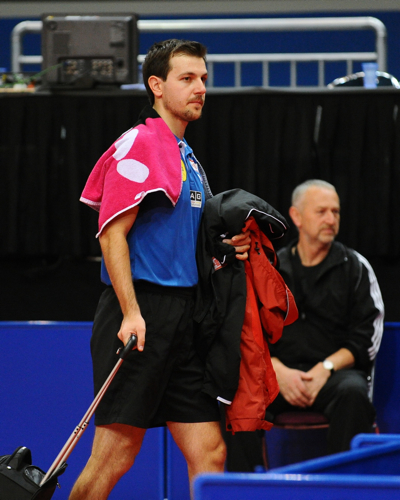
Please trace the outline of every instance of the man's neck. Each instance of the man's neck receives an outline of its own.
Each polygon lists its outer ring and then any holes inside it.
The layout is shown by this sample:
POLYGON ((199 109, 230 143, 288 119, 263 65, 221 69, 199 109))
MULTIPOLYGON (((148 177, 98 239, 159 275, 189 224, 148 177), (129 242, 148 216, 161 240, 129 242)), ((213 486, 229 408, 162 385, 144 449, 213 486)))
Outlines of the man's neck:
POLYGON ((159 106, 155 103, 153 107, 155 110, 165 122, 170 129, 172 133, 182 140, 187 126, 188 122, 187 122, 175 117, 168 112, 161 106, 159 106))
POLYGON ((297 247, 297 251, 300 259, 303 266, 309 267, 317 265, 325 259, 331 247, 331 243, 327 244, 322 244, 320 243, 313 245, 306 243, 300 238, 297 247))

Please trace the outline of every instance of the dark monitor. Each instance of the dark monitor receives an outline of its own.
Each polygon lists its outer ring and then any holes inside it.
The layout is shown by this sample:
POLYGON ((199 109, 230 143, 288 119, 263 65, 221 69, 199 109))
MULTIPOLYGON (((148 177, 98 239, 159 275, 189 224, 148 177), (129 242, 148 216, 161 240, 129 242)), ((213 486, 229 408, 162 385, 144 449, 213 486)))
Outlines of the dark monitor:
POLYGON ((98 86, 116 86, 138 82, 138 67, 139 41, 137 25, 137 15, 133 14, 122 15, 42 15, 42 42, 42 81, 44 86, 49 87, 78 88, 92 88, 98 86))

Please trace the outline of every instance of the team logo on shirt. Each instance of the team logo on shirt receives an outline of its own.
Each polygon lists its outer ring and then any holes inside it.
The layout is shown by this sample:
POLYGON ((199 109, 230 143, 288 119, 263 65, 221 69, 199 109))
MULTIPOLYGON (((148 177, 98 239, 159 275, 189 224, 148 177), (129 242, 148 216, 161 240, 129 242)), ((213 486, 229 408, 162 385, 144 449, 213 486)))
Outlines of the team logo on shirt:
POLYGON ((198 173, 199 171, 197 163, 192 159, 194 158, 189 157, 189 161, 193 169, 198 173))
POLYGON ((187 178, 187 174, 186 170, 185 165, 182 159, 181 158, 181 163, 182 177, 182 181, 185 182, 187 178))
POLYGON ((191 190, 190 193, 191 206, 194 208, 201 208, 202 206, 202 193, 198 191, 191 190))

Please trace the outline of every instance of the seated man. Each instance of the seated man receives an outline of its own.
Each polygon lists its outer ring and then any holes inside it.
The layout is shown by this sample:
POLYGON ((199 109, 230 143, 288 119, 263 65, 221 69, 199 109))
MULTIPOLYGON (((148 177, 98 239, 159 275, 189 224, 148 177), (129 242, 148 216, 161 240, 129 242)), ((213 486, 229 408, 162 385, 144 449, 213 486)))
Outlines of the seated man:
POLYGON ((334 240, 339 231, 340 213, 340 202, 334 186, 321 180, 310 180, 298 186, 293 193, 289 213, 299 233, 298 241, 279 250, 280 272, 295 298, 299 313, 299 320, 284 328, 282 337, 276 344, 269 346, 281 393, 268 408, 266 419, 272 421, 277 414, 290 410, 309 409, 321 411, 329 418, 328 453, 335 453, 349 449, 351 439, 357 434, 372 432, 375 415, 375 410, 368 396, 367 374, 378 351, 383 331, 384 308, 379 286, 374 273, 368 261, 355 251, 334 240))

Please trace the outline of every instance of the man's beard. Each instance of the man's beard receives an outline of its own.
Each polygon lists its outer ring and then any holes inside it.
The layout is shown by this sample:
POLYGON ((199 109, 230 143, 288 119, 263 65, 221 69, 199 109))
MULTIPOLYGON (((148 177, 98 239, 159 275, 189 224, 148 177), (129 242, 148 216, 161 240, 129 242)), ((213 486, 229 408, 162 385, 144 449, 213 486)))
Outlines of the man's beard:
POLYGON ((176 117, 183 120, 188 122, 195 121, 201 118, 202 114, 202 106, 199 111, 195 112, 190 109, 187 109, 183 111, 174 109, 174 107, 169 105, 168 101, 165 105, 166 109, 176 117))
POLYGON ((183 113, 183 115, 188 122, 197 120, 201 118, 202 114, 202 108, 199 113, 196 114, 192 112, 194 111, 188 110, 183 113))

